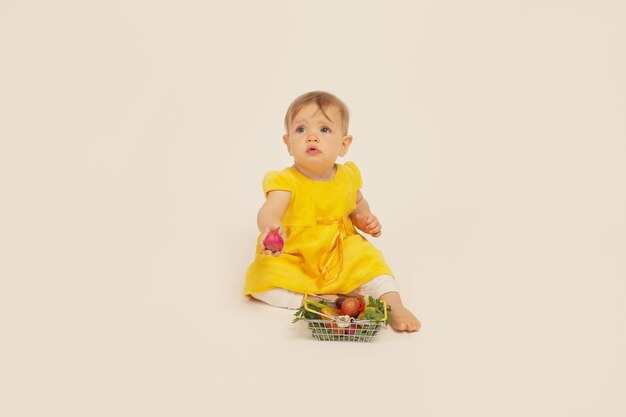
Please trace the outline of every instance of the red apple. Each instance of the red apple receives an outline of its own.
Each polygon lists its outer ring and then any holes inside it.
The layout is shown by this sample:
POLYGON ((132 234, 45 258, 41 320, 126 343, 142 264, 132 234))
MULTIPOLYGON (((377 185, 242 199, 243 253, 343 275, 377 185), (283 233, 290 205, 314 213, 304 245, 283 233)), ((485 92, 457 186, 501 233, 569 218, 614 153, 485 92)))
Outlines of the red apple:
POLYGON ((358 299, 353 297, 348 297, 344 299, 341 305, 341 314, 346 315, 350 315, 348 316, 355 317, 359 312, 359 304, 360 306, 358 299))
POLYGON ((365 298, 363 297, 358 297, 359 305, 359 312, 365 311, 364 310, 366 305, 365 298))

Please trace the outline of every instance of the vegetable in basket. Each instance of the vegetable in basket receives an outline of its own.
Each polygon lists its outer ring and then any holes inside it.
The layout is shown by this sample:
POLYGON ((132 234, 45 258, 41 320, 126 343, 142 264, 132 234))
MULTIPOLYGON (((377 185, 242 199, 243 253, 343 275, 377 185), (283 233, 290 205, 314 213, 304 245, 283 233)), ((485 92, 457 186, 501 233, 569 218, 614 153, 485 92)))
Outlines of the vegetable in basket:
MULTIPOLYGON (((331 316, 336 316, 345 315, 356 318, 358 320, 380 321, 384 319, 385 313, 384 309, 385 305, 382 301, 369 296, 366 304, 358 299, 353 297, 344 298, 340 297, 338 300, 342 299, 339 305, 341 308, 337 309, 337 302, 323 301, 314 301, 306 298, 306 303, 309 309, 315 311, 312 312, 305 309, 304 305, 297 310, 294 315, 293 323, 302 320, 327 320, 327 318, 314 312, 317 312, 331 316), (352 298, 357 302, 355 304, 350 300, 346 306, 346 301, 352 298)), ((387 319, 385 324, 389 324, 391 320, 391 308, 387 304, 387 319)))

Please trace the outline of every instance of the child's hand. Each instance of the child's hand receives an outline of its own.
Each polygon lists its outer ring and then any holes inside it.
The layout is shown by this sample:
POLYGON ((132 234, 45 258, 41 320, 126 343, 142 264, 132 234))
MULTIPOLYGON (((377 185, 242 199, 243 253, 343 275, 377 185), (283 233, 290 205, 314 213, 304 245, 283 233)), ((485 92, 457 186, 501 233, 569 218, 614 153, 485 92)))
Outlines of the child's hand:
POLYGON ((368 215, 357 214, 355 226, 362 231, 369 234, 373 237, 379 237, 381 234, 381 225, 376 216, 371 213, 366 214, 368 215))
POLYGON ((283 243, 286 242, 286 234, 281 226, 268 226, 264 231, 260 238, 260 248, 263 254, 268 255, 272 255, 276 257, 280 256, 284 251, 284 244, 280 251, 273 251, 265 246, 264 242, 267 236, 271 231, 275 231, 279 234, 283 241, 283 243))

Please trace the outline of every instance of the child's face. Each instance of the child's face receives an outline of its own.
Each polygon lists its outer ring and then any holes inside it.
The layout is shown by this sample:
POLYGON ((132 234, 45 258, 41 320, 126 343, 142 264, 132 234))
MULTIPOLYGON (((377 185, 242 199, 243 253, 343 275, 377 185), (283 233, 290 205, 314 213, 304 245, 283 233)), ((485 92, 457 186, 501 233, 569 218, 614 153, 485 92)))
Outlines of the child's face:
POLYGON ((332 168, 338 157, 346 154, 351 143, 352 137, 343 133, 345 128, 342 124, 340 115, 336 108, 325 109, 328 119, 316 104, 311 104, 302 108, 294 117, 290 125, 288 134, 284 135, 283 139, 296 164, 313 171, 320 172, 332 168))

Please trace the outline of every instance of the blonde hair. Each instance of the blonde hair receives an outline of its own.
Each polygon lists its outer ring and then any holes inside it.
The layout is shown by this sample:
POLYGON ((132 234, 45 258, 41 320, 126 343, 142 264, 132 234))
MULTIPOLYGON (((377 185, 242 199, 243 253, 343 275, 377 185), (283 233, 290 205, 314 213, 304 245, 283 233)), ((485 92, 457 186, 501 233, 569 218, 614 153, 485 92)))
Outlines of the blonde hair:
POLYGON ((304 107, 312 103, 316 104, 325 116, 330 119, 325 111, 330 108, 336 108, 340 115, 342 126, 344 130, 343 134, 347 134, 349 119, 349 110, 345 103, 333 94, 322 91, 312 91, 301 95, 294 100, 290 105, 285 116, 284 124, 285 124, 286 133, 289 133, 289 127, 297 113, 304 107))

